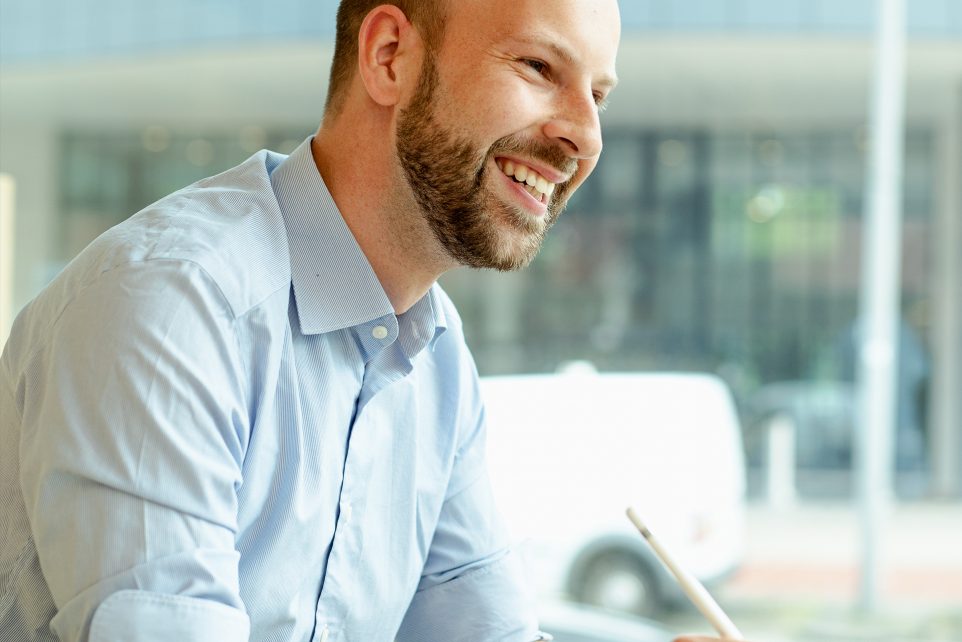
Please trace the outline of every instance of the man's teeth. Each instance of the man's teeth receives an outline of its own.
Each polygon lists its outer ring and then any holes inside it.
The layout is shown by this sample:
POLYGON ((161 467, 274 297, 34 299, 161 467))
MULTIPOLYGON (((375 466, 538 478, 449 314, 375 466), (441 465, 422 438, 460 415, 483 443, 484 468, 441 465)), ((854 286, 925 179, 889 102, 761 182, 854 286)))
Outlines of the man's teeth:
POLYGON ((522 164, 507 160, 498 160, 497 163, 502 172, 508 176, 514 178, 517 182, 525 184, 525 189, 536 198, 541 200, 543 195, 545 200, 551 197, 555 188, 555 184, 549 181, 532 169, 522 164))

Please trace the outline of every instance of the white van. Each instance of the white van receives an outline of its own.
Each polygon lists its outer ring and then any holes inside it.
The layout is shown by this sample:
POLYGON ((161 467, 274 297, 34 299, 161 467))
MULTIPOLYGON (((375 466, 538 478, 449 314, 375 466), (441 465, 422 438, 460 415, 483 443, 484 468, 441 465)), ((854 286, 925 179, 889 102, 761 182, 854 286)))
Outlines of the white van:
POLYGON ((599 373, 584 370, 569 373, 481 378, 488 422, 488 458, 493 487, 502 512, 520 546, 541 596, 562 594, 588 604, 650 616, 683 598, 679 589, 626 518, 625 509, 631 505, 686 568, 710 586, 735 570, 742 555, 745 503, 745 467, 740 428, 730 391, 717 376, 698 374, 599 373))

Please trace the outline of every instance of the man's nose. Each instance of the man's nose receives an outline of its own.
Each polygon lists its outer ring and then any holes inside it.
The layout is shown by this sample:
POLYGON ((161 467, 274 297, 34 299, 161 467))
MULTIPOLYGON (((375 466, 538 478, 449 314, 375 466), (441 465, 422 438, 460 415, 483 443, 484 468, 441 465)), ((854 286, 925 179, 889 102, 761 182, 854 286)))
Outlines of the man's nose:
POLYGON ((579 159, 597 158, 602 148, 602 141, 598 107, 591 92, 568 91, 558 103, 558 112, 544 125, 544 134, 550 139, 558 141, 569 156, 579 159))

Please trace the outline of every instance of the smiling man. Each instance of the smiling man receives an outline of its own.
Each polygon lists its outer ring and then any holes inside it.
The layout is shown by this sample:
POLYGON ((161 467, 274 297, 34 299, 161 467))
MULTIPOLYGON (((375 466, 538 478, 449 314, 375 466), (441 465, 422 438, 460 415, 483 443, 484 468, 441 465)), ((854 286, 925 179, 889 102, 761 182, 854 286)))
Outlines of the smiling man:
POLYGON ((328 103, 321 128, 288 157, 261 151, 240 166, 165 197, 96 240, 19 315, 0 363, 0 488, 6 522, 0 542, 0 631, 13 640, 155 641, 536 640, 539 635, 530 597, 492 502, 483 459, 485 427, 475 371, 456 312, 435 281, 456 265, 511 270, 528 264, 571 194, 593 170, 601 149, 599 111, 613 86, 620 24, 615 0, 414 0, 389 4, 346 0, 340 5, 328 103))

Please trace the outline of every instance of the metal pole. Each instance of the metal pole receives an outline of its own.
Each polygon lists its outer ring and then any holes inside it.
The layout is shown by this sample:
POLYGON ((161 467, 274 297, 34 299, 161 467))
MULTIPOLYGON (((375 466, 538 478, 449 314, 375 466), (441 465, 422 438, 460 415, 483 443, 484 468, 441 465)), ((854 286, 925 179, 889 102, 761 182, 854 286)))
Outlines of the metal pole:
POLYGON ((933 252, 936 267, 933 282, 933 312, 931 341, 933 346, 929 429, 931 437, 930 457, 933 471, 933 494, 943 498, 962 498, 962 386, 962 288, 958 282, 962 271, 962 202, 962 187, 958 178, 962 175, 962 82, 957 82, 948 97, 945 113, 938 130, 938 164, 940 168, 939 205, 933 242, 933 252))
POLYGON ((878 0, 874 79, 870 107, 870 153, 863 224, 862 267, 858 337, 859 341, 857 451, 862 553, 860 585, 860 606, 872 613, 879 609, 881 545, 893 496, 894 441, 895 427, 897 340, 900 285, 902 174, 904 128, 904 98, 905 0, 878 0))

